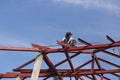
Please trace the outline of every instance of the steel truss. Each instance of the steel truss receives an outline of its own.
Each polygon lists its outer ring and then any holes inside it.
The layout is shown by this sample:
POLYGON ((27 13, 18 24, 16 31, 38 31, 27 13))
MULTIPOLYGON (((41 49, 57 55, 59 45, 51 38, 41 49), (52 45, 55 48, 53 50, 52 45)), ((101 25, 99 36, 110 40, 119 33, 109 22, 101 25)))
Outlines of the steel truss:
MULTIPOLYGON (((57 45, 58 44, 62 47, 57 49, 56 49, 44 46, 43 46, 36 44, 32 44, 33 48, 14 47, 12 47, 0 46, 0 50, 15 51, 25 51, 34 52, 38 52, 42 53, 43 57, 43 59, 49 68, 47 69, 40 69, 40 71, 38 75, 38 77, 44 77, 44 80, 46 80, 52 77, 53 77, 57 76, 59 80, 64 80, 64 77, 68 77, 71 80, 74 78, 76 80, 87 80, 85 79, 94 80, 98 80, 98 78, 101 80, 112 80, 105 74, 109 74, 113 76, 118 78, 118 80, 120 79, 120 64, 114 62, 114 63, 108 60, 102 58, 97 55, 98 54, 105 54, 109 56, 111 56, 120 60, 120 55, 115 53, 108 50, 109 49, 113 47, 119 47, 120 45, 120 41, 116 41, 111 38, 112 37, 106 36, 106 37, 110 42, 111 43, 103 44, 94 44, 94 45, 83 40, 79 38, 78 37, 78 41, 85 45, 78 46, 74 46, 72 47, 67 44, 64 43, 60 41, 57 41, 57 45), (72 59, 75 58, 81 54, 86 54, 91 56, 91 59, 85 62, 84 62, 80 65, 76 67, 77 66, 74 66, 72 59), (66 56, 66 59, 63 60, 58 62, 57 64, 54 64, 48 56, 48 54, 55 54, 62 53, 66 56), (65 63, 66 62, 68 62, 70 69, 57 69, 57 67, 65 63), (109 69, 104 67, 103 63, 109 66, 115 67, 109 69), (86 69, 83 68, 87 65, 90 65, 90 69, 86 68, 86 69), (73 55, 70 56, 71 52, 73 55), (95 66, 96 63, 97 69, 95 66)), ((15 69, 13 69, 13 72, 0 73, 0 78, 16 78, 19 76, 21 80, 25 80, 26 78, 30 78, 32 74, 33 69, 22 69, 26 66, 32 63, 37 59, 35 58, 23 64, 15 69)))

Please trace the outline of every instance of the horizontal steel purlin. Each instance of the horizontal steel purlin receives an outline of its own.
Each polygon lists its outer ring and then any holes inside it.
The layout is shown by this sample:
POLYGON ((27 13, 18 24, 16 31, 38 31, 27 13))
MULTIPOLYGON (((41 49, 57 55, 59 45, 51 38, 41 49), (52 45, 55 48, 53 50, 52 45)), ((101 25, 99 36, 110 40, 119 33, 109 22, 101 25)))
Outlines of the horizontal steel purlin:
POLYGON ((71 51, 75 51, 86 52, 83 50, 89 50, 87 52, 91 53, 92 51, 89 49, 94 49, 107 48, 120 46, 120 42, 116 42, 114 43, 110 44, 112 43, 104 44, 91 45, 85 46, 80 46, 70 47, 66 49, 62 48, 57 49, 49 48, 44 48, 40 46, 39 46, 36 48, 32 48, 18 47, 10 47, 4 46, 0 46, 0 50, 4 50, 13 51, 23 51, 36 52, 46 49, 45 50, 44 52, 47 53, 51 53, 60 52, 71 51))
MULTIPOLYGON (((74 75, 82 76, 96 74, 103 74, 110 73, 108 74, 115 73, 119 73, 120 71, 120 69, 108 70, 97 70, 97 69, 93 72, 90 71, 92 70, 83 70, 72 72, 70 71, 72 70, 66 70, 68 69, 64 70, 66 69, 62 70, 55 70, 58 72, 59 76, 69 77, 76 76, 74 75)), ((21 73, 23 72, 19 73, 20 72, 16 73, 18 72, 9 72, 4 74, 0 73, 0 78, 16 78, 17 76, 24 77, 31 77, 31 73, 25 72, 21 73)), ((51 72, 45 70, 41 70, 40 75, 39 73, 39 77, 45 77, 49 75, 50 74, 52 74, 51 77, 54 76, 55 76, 55 74, 51 72)))

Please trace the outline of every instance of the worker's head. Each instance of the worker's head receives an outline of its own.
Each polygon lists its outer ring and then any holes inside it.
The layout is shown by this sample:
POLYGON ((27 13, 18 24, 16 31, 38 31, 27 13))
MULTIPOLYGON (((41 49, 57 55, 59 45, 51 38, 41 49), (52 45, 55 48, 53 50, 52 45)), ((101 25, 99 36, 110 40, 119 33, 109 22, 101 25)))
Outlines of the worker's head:
POLYGON ((66 37, 68 37, 72 35, 72 33, 70 32, 66 32, 66 37))

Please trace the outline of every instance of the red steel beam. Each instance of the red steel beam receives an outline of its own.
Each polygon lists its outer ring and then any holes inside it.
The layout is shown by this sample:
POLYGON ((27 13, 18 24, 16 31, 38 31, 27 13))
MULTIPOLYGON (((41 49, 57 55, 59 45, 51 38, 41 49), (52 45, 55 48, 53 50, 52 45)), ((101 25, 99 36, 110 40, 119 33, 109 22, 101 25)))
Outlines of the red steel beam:
MULTIPOLYGON (((69 54, 66 52, 65 51, 65 55, 67 59, 69 64, 72 71, 73 72, 75 72, 75 70, 70 57, 69 58, 69 54)), ((78 76, 76 74, 75 79, 78 80, 78 76)))
POLYGON ((61 45, 63 48, 66 47, 70 47, 70 45, 60 41, 57 41, 57 44, 61 45))
MULTIPOLYGON (((87 46, 83 46, 73 47, 69 47, 67 50, 68 51, 76 51, 81 50, 92 49, 96 49, 105 48, 109 48, 113 47, 120 46, 120 42, 114 42, 116 43, 103 44, 91 45, 87 46)), ((47 48, 46 53, 62 52, 65 52, 66 50, 67 49, 48 49, 47 48)), ((90 52, 91 52, 91 51, 90 50, 90 52)))
MULTIPOLYGON (((71 73, 70 75, 72 76, 77 74, 78 75, 90 75, 95 74, 93 75, 98 74, 104 74, 108 73, 106 74, 111 73, 119 73, 120 71, 120 69, 116 69, 112 70, 100 70, 92 72, 90 71, 85 71, 78 73, 79 72, 75 73, 71 73)), ((65 73, 64 75, 66 75, 65 73)))
MULTIPOLYGON (((26 73, 32 73, 32 69, 18 69, 14 70, 15 72, 26 73)), ((60 72, 66 73, 68 72, 75 73, 70 70, 72 69, 56 69, 56 71, 62 73, 60 72)), ((49 72, 50 73, 54 73, 50 71, 51 70, 41 69, 40 73, 45 73, 49 72)), ((82 72, 87 71, 91 71, 91 69, 80 69, 75 71, 76 72, 82 72)), ((101 71, 98 69, 94 69, 94 71, 101 71)), ((104 69, 103 69, 101 70, 106 70, 104 69)))
POLYGON ((85 77, 90 79, 90 80, 94 79, 88 75, 85 75, 85 77))
MULTIPOLYGON (((95 60, 97 65, 100 70, 102 70, 102 66, 101 66, 99 61, 96 55, 97 54, 94 54, 95 60)), ((103 80, 104 76, 103 78, 103 74, 100 75, 101 79, 102 80, 103 80)))
MULTIPOLYGON (((88 78, 91 80, 93 80, 93 78, 88 75, 84 76, 88 78)), ((108 78, 103 76, 103 80, 112 80, 108 78)), ((96 75, 100 77, 102 75, 98 74, 96 75)), ((102 80, 102 79, 101 78, 101 80, 102 80)))
MULTIPOLYGON (((94 68, 95 58, 95 54, 92 54, 92 59, 91 68, 91 72, 94 72, 94 68)), ((92 74, 93 80, 96 80, 96 76, 92 74)))
POLYGON ((94 67, 95 59, 95 54, 93 54, 92 57, 91 69, 92 73, 94 71, 94 67))
POLYGON ((51 49, 46 46, 43 46, 36 44, 32 43, 32 47, 38 48, 39 47, 42 49, 51 49))
POLYGON ((0 46, 0 50, 15 51, 24 51, 37 52, 41 50, 37 48, 32 48, 20 47, 10 47, 4 46, 0 46))
MULTIPOLYGON (((89 45, 93 46, 92 45, 91 43, 87 42, 84 40, 80 38, 78 38, 78 41, 88 46, 91 46, 89 45)), ((93 50, 92 54, 93 53, 96 53, 100 51, 107 49, 105 48, 102 48, 98 49, 93 50)))
POLYGON ((106 80, 112 80, 102 75, 98 74, 97 76, 102 77, 100 76, 104 77, 100 79, 103 80, 105 79, 106 80))
POLYGON ((76 70, 78 70, 84 66, 90 63, 91 62, 93 61, 91 60, 88 61, 76 68, 76 70))
POLYGON ((20 73, 9 72, 2 74, 1 72, 0 74, 0 78, 16 78, 20 73))
MULTIPOLYGON (((60 71, 56 71, 60 74, 59 76, 67 77, 71 77, 69 76, 73 77, 77 75, 80 76, 93 75, 97 74, 95 75, 100 74, 106 74, 119 73, 120 71, 120 69, 115 69, 113 70, 97 70, 93 72, 90 71, 92 70, 86 71, 77 71, 73 73, 69 71, 72 71, 70 70, 63 70, 63 73, 60 69, 60 71)), ((31 77, 31 73, 21 73, 13 72, 9 72, 11 73, 6 73, 4 74, 0 73, 0 78, 17 78, 15 77, 19 76, 23 78, 26 78, 31 77)), ((40 72, 39 77, 45 77, 49 75, 50 74, 52 73, 50 72, 51 73, 47 72, 43 72, 45 73, 40 72)), ((52 75, 50 76, 52 77, 56 75, 54 74, 52 75)))
MULTIPOLYGON (((56 67, 67 61, 67 59, 65 59, 63 60, 58 63, 54 65, 56 67)), ((74 55, 70 56, 71 59, 77 56, 78 55, 80 54, 75 53, 74 55)))
POLYGON ((118 55, 114 53, 107 51, 103 50, 105 51, 101 51, 103 52, 110 55, 115 57, 120 58, 120 55, 118 55))
MULTIPOLYGON (((70 47, 68 48, 67 51, 74 51, 83 50, 90 49, 94 49, 107 48, 120 46, 120 42, 116 42, 114 43, 110 44, 112 43, 106 44, 100 44, 94 45, 84 46, 70 47)), ((0 46, 0 50, 4 50, 15 51, 27 51, 36 52, 40 51, 40 49, 44 49, 42 46, 42 48, 38 49, 40 48, 30 48, 16 47, 10 47, 0 46)), ((45 47, 46 50, 45 51, 45 53, 50 53, 61 52, 65 52, 66 50, 66 49, 61 48, 57 49, 51 49, 53 48, 48 49, 50 48, 46 49, 45 47)), ((90 51, 91 53, 91 50, 90 51)))
POLYGON ((86 45, 93 45, 85 41, 80 38, 78 38, 78 41, 86 45))
POLYGON ((75 72, 73 65, 68 53, 66 52, 65 51, 65 56, 66 56, 69 64, 72 71, 73 72, 75 72))
POLYGON ((86 80, 80 76, 79 75, 80 80, 86 80))
POLYGON ((94 57, 95 55, 95 60, 99 69, 101 70, 102 68, 102 66, 101 66, 99 61, 95 53, 94 57))
POLYGON ((36 58, 35 58, 31 60, 18 67, 15 69, 20 69, 30 64, 35 61, 36 58))
POLYGON ((55 72, 53 73, 57 73, 55 68, 53 64, 50 60, 47 55, 43 54, 43 58, 46 63, 49 67, 50 71, 55 72))
POLYGON ((111 36, 106 35, 106 37, 110 42, 114 43, 116 41, 114 40, 110 37, 111 36))
POLYGON ((96 76, 93 74, 92 73, 93 80, 97 80, 96 76))
POLYGON ((112 75, 113 75, 120 78, 120 75, 118 74, 112 73, 112 75))
MULTIPOLYGON (((64 50, 66 50, 67 52, 70 52, 70 53, 87 53, 87 54, 90 54, 93 53, 93 50, 77 50, 77 51, 67 51, 68 48, 72 47, 69 44, 65 44, 66 43, 60 42, 60 41, 57 41, 57 44, 61 45, 64 50)), ((77 47, 77 46, 74 46, 74 47, 77 47)), ((73 47, 73 46, 72 46, 73 47)))
POLYGON ((120 66, 111 62, 108 61, 98 57, 98 60, 102 61, 115 67, 120 68, 120 66))
POLYGON ((54 68, 54 64, 50 61, 49 57, 45 54, 43 54, 43 58, 46 63, 49 67, 50 71, 57 75, 59 78, 59 79, 63 80, 62 77, 59 76, 58 71, 57 73, 55 66, 54 68))

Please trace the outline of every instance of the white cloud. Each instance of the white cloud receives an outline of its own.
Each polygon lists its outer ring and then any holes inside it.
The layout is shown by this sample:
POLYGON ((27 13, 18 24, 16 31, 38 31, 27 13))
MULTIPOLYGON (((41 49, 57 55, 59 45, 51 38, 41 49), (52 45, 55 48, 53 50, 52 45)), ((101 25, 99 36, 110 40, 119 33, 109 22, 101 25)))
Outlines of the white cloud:
POLYGON ((107 0, 54 0, 54 1, 62 3, 66 3, 76 5, 81 6, 85 8, 94 8, 97 9, 95 8, 99 9, 98 8, 101 9, 102 9, 113 12, 113 13, 120 14, 120 6, 107 0))

